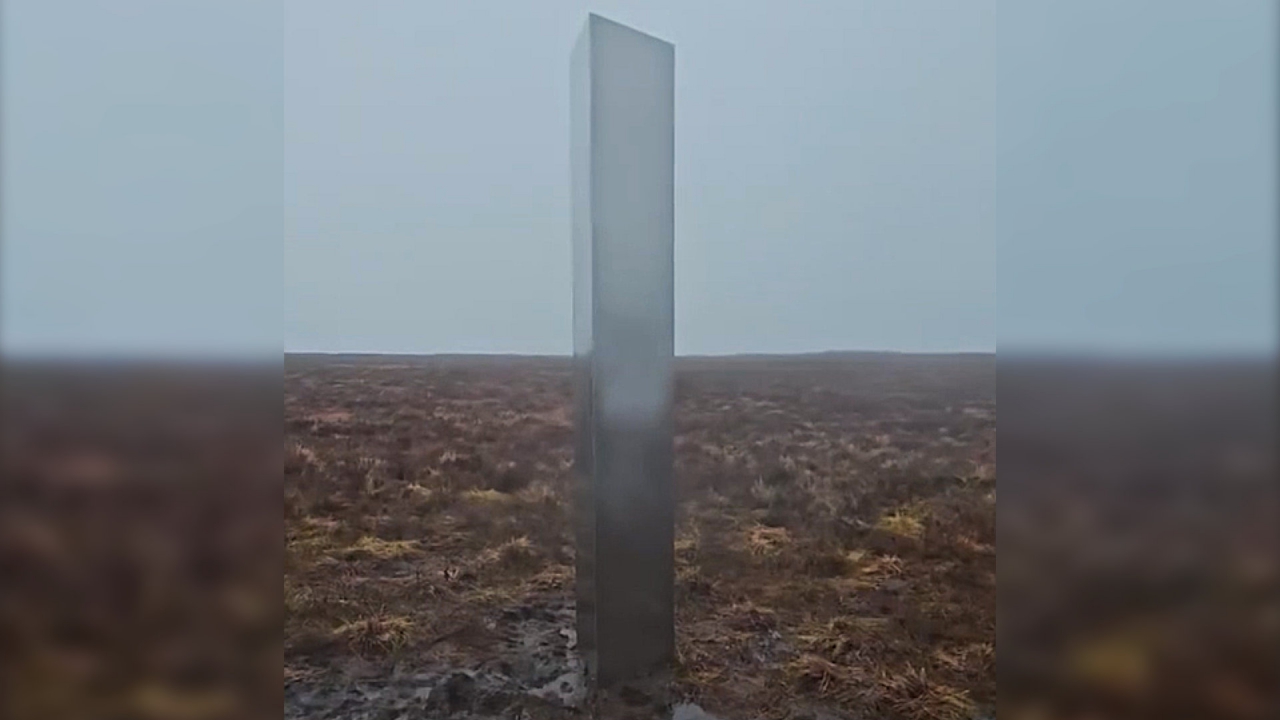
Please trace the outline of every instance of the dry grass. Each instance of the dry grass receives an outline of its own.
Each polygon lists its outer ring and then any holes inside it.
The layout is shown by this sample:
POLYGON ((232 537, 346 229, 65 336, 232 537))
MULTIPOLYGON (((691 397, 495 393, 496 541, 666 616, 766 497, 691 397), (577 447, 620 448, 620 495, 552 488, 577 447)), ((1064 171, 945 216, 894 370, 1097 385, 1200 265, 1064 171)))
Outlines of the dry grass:
POLYGON ((411 619, 401 616, 377 616, 344 623, 333 630, 333 635, 337 638, 342 638, 351 646, 359 649, 365 653, 393 653, 405 646, 415 625, 411 619))
MULTIPOLYGON (((685 363, 680 372, 676 449, 678 493, 677 565, 678 687, 688 697, 725 716, 785 717, 800 700, 887 718, 959 718, 995 701, 994 642, 994 553, 979 550, 994 545, 994 403, 990 362, 945 358, 919 368, 904 359, 850 361, 685 363)), ((508 607, 547 594, 567 596, 572 590, 570 378, 567 363, 511 360, 472 364, 297 363, 286 367, 286 664, 295 674, 357 656, 387 662, 480 661, 493 649, 482 633, 444 636, 460 626, 481 627, 508 607)))
POLYGON ((900 508, 892 512, 884 515, 877 522, 877 528, 894 535, 901 537, 913 539, 919 539, 924 531, 924 523, 917 511, 911 508, 900 508))

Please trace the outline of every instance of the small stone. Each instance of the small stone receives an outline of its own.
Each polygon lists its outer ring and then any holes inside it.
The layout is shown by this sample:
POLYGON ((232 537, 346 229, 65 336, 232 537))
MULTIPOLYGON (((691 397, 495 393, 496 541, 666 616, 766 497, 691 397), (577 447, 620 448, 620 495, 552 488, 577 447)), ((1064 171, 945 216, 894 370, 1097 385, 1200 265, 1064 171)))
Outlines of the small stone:
POLYGON ((561 636, 565 637, 567 641, 566 646, 570 649, 575 649, 577 642, 576 630, 572 628, 562 628, 559 632, 561 636))

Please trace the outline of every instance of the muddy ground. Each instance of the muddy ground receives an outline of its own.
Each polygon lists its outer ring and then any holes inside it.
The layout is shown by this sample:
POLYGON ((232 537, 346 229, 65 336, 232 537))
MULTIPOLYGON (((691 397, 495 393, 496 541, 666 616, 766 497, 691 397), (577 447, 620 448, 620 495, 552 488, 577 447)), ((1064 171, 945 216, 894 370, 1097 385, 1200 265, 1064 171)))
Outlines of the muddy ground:
MULTIPOLYGON (((692 702, 721 717, 972 718, 993 710, 995 699, 995 369, 993 356, 846 355, 802 358, 683 359, 679 362, 676 416, 678 662, 670 686, 603 699, 600 716, 665 717, 677 702, 692 702)), ((570 367, 564 359, 289 356, 285 368, 285 697, 288 717, 573 717, 583 701, 572 650, 573 548, 569 512, 572 428, 570 367)))

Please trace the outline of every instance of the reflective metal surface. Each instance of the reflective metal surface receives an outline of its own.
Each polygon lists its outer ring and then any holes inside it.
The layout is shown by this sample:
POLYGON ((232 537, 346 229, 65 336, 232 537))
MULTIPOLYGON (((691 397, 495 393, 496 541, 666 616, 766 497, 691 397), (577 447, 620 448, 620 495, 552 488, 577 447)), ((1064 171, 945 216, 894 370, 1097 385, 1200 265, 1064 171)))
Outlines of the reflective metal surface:
POLYGON ((571 148, 573 223, 574 347, 577 377, 575 472, 578 638, 593 680, 602 686, 643 676, 668 665, 674 656, 672 403, 673 399, 674 46, 601 17, 590 15, 574 49, 571 64, 571 148))

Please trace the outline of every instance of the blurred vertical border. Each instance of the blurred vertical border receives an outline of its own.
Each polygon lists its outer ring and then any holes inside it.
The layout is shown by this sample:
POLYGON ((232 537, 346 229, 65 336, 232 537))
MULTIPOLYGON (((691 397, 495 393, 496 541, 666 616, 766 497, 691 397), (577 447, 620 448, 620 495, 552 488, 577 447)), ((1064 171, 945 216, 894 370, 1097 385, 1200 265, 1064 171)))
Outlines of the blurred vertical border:
POLYGON ((282 407, 280 334, 283 209, 282 9, 276 4, 244 0, 194 4, 144 0, 92 4, 65 0, 6 0, 0 7, 0 178, 0 717, 18 720, 70 718, 278 718, 282 704, 282 407))
POLYGON ((998 646, 999 711, 1007 720, 1065 718, 1280 718, 1280 485, 1277 474, 1276 298, 1280 89, 1280 6, 1269 1, 1074 3, 1027 0, 1000 3, 999 193, 999 355, 998 646))

